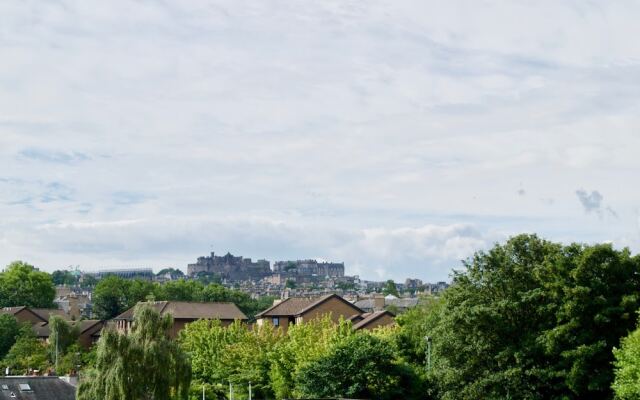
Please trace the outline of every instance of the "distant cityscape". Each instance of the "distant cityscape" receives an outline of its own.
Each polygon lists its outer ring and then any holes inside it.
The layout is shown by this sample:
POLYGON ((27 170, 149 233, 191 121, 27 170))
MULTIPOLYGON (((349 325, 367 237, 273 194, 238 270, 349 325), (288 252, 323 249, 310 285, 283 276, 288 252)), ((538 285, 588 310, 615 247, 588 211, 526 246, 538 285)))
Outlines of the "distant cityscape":
MULTIPOLYGON (((163 268, 156 275, 150 267, 120 268, 102 268, 95 272, 83 273, 99 279, 107 275, 115 275, 125 278, 135 278, 162 281, 181 279, 198 279, 218 282, 225 286, 244 290, 256 296, 270 295, 281 296, 285 290, 290 295, 306 296, 337 292, 344 294, 372 293, 380 292, 389 280, 377 281, 361 279, 358 275, 345 275, 345 262, 329 262, 312 259, 276 261, 272 265, 270 261, 263 259, 254 260, 229 253, 220 256, 212 252, 207 256, 198 257, 196 262, 187 265, 186 274, 179 268, 163 268)), ((399 292, 422 292, 428 294, 433 294, 441 291, 448 287, 448 283, 443 281, 427 282, 417 278, 409 277, 402 282, 393 282, 399 292)))

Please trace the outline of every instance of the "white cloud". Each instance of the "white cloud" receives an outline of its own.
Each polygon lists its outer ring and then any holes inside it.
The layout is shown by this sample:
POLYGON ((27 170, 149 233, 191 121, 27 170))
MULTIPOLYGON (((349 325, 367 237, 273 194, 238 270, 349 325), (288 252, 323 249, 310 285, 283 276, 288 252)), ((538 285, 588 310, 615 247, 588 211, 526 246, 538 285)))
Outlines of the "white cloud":
POLYGON ((188 0, 157 3, 122 0, 98 3, 56 2, 0 2, 0 229, 0 262, 20 257, 51 265, 64 263, 94 265, 137 261, 159 265, 184 263, 214 247, 259 256, 342 258, 365 278, 399 274, 446 276, 452 260, 511 233, 536 231, 552 239, 588 241, 625 237, 635 251, 640 247, 634 224, 640 194, 631 184, 639 173, 640 119, 637 112, 640 44, 627 38, 638 36, 640 11, 635 3, 538 2, 505 4, 407 1, 325 1, 312 3, 188 0), (619 217, 615 226, 585 215, 577 205, 573 188, 596 187, 619 217))

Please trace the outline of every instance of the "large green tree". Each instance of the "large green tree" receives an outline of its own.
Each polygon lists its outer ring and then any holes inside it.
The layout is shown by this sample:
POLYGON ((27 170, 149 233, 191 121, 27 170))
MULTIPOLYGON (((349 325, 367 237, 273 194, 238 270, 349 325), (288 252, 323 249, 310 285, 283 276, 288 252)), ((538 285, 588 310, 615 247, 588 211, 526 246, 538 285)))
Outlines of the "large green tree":
POLYGON ((617 251, 609 245, 588 246, 575 244, 566 246, 542 240, 534 235, 520 235, 486 252, 480 252, 465 263, 465 270, 456 273, 452 285, 445 293, 432 326, 425 321, 425 333, 433 338, 434 364, 430 374, 443 399, 486 398, 557 399, 610 398, 613 376, 612 349, 635 325, 635 310, 639 307, 640 269, 638 257, 632 258, 627 250, 617 251))
POLYGON ((38 370, 43 371, 50 367, 47 346, 36 338, 30 326, 22 328, 19 336, 0 364, 4 367, 8 367, 16 375, 28 375, 33 370, 38 370))
POLYGON ((8 265, 6 269, 0 273, 0 307, 25 306, 40 308, 53 308, 53 300, 55 296, 55 289, 51 277, 48 273, 40 271, 33 266, 20 261, 16 261, 8 265))
POLYGON ((4 358, 6 354, 16 341, 20 333, 20 329, 19 325, 17 321, 13 316, 6 314, 0 314, 0 359, 4 358))
POLYGON ((162 316, 152 308, 147 306, 137 306, 134 315, 134 322, 131 333, 127 334, 108 329, 104 330, 98 344, 96 359, 94 368, 87 372, 85 381, 78 387, 78 400, 166 400, 187 398, 191 376, 191 367, 190 360, 174 340, 168 336, 174 320, 170 315, 162 316))
POLYGON ((303 396, 318 398, 363 398, 386 399, 408 399, 417 398, 418 393, 412 392, 419 380, 415 375, 410 367, 398 361, 393 346, 389 342, 371 334, 364 333, 350 336, 344 340, 334 344, 326 355, 320 357, 302 366, 297 375, 297 387, 303 396))
POLYGON ((619 348, 614 349, 615 363, 615 379, 612 387, 614 391, 616 399, 625 400, 631 400, 640 399, 640 328, 638 328, 622 339, 621 344, 619 348))

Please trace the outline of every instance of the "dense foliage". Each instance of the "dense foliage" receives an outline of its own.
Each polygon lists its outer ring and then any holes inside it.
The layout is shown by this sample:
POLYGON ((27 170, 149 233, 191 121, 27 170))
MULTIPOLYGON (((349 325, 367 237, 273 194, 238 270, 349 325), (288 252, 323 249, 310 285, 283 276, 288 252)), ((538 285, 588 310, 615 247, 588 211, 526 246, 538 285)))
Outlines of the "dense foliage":
POLYGON ((251 317, 271 305, 273 301, 273 297, 265 297, 258 299, 252 299, 250 295, 244 292, 226 288, 221 285, 213 283, 206 285, 199 281, 182 279, 171 281, 161 284, 143 280, 128 280, 114 276, 107 276, 99 281, 95 288, 93 296, 93 308, 98 318, 109 319, 114 317, 134 306, 139 302, 149 300, 163 301, 167 300, 178 301, 227 302, 233 302, 246 314, 251 317))
POLYGON ((187 399, 191 377, 191 365, 189 360, 168 334, 174 321, 170 315, 162 316, 152 308, 147 306, 137 306, 134 315, 134 322, 131 334, 120 333, 109 329, 104 330, 98 344, 95 366, 87 372, 86 378, 78 388, 78 400, 84 400, 152 400, 187 399))
POLYGON ((625 400, 632 400, 640 398, 640 326, 626 337, 622 339, 620 348, 614 349, 615 363, 615 378, 613 388, 616 399, 625 400))
POLYGON ((237 395, 246 396, 250 382, 257 398, 288 398, 303 397, 350 396, 360 398, 411 398, 421 381, 413 368, 396 354, 394 337, 381 330, 374 333, 353 330, 350 322, 342 322, 336 326, 327 318, 291 326, 286 333, 268 324, 250 329, 237 322, 228 327, 222 327, 218 321, 200 321, 189 325, 182 331, 180 341, 182 346, 192 359, 194 382, 194 399, 203 385, 212 394, 221 395, 227 383, 231 383, 237 395))
POLYGON ((7 314, 0 314, 0 359, 4 358, 8 351, 14 344, 19 336, 20 332, 20 328, 18 323, 16 319, 12 316, 7 314))
POLYGON ((521 235, 486 252, 479 252, 465 264, 466 270, 455 274, 453 284, 445 293, 436 315, 424 319, 425 333, 433 338, 434 367, 429 375, 439 397, 445 399, 474 398, 567 399, 590 398, 611 398, 613 348, 635 325, 635 313, 639 305, 639 259, 631 257, 627 250, 616 251, 609 245, 588 246, 575 244, 566 246, 545 241, 535 236, 521 235))
POLYGON ((20 261, 16 261, 8 265, 4 272, 0 272, 0 307, 27 306, 39 308, 52 308, 55 295, 55 289, 51 277, 48 273, 39 271, 33 266, 20 261))

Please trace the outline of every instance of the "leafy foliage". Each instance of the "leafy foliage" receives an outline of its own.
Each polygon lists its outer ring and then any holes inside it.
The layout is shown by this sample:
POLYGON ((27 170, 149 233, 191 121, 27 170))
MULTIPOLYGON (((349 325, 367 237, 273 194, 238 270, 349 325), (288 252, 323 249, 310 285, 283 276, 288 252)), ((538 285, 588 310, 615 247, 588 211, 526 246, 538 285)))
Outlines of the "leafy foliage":
POLYGON ((2 362, 3 366, 9 367, 14 374, 19 375, 21 374, 28 375, 31 370, 38 370, 42 371, 46 369, 50 366, 49 360, 47 346, 36 338, 33 334, 29 335, 21 335, 11 348, 2 362))
POLYGON ((55 360, 56 350, 59 358, 61 354, 66 353, 68 348, 77 342, 80 333, 79 326, 71 326, 69 323, 59 316, 50 316, 49 325, 49 349, 51 356, 51 360, 55 360))
POLYGON ((0 307, 26 306, 40 308, 53 308, 53 300, 55 296, 55 289, 51 277, 48 273, 39 271, 33 266, 20 261, 16 261, 8 265, 4 272, 0 273, 0 307))
POLYGON ((612 387, 614 391, 616 399, 625 400, 631 400, 640 398, 640 327, 637 328, 626 337, 622 339, 620 348, 614 349, 615 363, 615 379, 612 387))
POLYGON ((523 235, 512 238, 504 245, 497 245, 487 253, 480 252, 465 264, 466 270, 455 274, 453 284, 445 293, 437 317, 432 318, 433 325, 425 320, 425 329, 433 338, 435 364, 430 375, 442 399, 473 398, 561 398, 566 399, 611 397, 610 386, 613 379, 611 350, 635 324, 634 312, 638 308, 639 268, 638 258, 631 258, 627 250, 617 251, 606 245, 589 246, 577 245, 564 246, 542 240, 532 235, 523 235))
POLYGON ((334 397, 386 399, 407 398, 412 397, 408 390, 412 387, 411 383, 417 381, 411 369, 395 361, 394 350, 390 343, 376 336, 363 333, 351 336, 331 347, 328 354, 312 361, 301 368, 297 378, 299 390, 304 395, 310 397, 334 397))
POLYGON ((385 296, 389 295, 393 295, 394 296, 399 297, 399 293, 396 286, 395 282, 392 280, 387 280, 382 290, 382 292, 385 296))
POLYGON ((75 285, 77 282, 77 278, 71 271, 65 270, 55 270, 51 275, 54 285, 75 285))
POLYGON ((87 373, 87 377, 78 389, 78 399, 127 400, 153 399, 158 400, 187 399, 191 377, 191 362, 174 341, 170 339, 168 333, 174 321, 170 315, 162 316, 149 306, 136 307, 132 331, 129 335, 109 330, 104 330, 98 344, 95 367, 87 373))
POLYGON ((20 333, 20 329, 19 325, 17 321, 13 316, 6 314, 2 314, 0 317, 0 360, 4 357, 16 341, 20 333))

